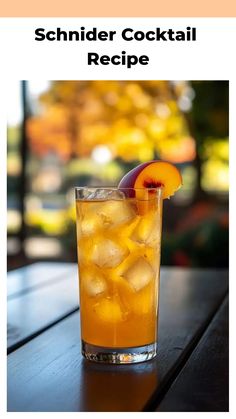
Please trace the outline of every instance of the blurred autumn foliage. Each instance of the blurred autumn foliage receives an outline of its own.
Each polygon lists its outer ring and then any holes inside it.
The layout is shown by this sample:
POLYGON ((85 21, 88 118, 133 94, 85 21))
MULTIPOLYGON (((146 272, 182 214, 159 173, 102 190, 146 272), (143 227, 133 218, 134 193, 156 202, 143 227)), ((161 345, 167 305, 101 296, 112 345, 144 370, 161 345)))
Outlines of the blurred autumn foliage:
POLYGON ((75 220, 73 186, 78 185, 116 185, 123 174, 141 162, 156 159, 168 160, 178 165, 183 175, 184 186, 173 199, 165 203, 162 264, 186 266, 227 266, 228 262, 228 82, 220 81, 52 81, 40 95, 33 97, 30 91, 30 82, 25 82, 28 111, 21 126, 10 126, 8 130, 8 153, 9 233, 16 236, 24 227, 26 239, 20 246, 31 258, 38 257, 61 258, 67 260, 76 260, 75 220), (22 164, 26 160, 25 177, 22 184, 22 164), (24 203, 24 213, 19 213, 19 200, 24 203), (21 143, 25 144, 23 160, 19 148, 21 143), (52 240, 47 250, 46 243, 46 238, 52 240), (54 239, 54 252, 50 251, 54 239), (21 187, 23 183, 25 187, 22 194, 21 187))
MULTIPOLYGON (((175 89, 175 86, 166 81, 90 81, 84 82, 76 81, 58 82, 53 83, 48 91, 41 96, 40 101, 42 105, 42 110, 41 114, 28 119, 28 134, 32 151, 42 156, 50 151, 56 152, 65 161, 73 157, 88 157, 96 145, 106 145, 112 153, 113 158, 119 157, 125 161, 146 161, 152 159, 158 154, 167 159, 177 162, 192 160, 195 156, 195 141, 190 137, 188 125, 177 104, 176 97, 181 96, 181 88, 175 89)), ((187 90, 186 84, 183 83, 182 90, 187 90)))

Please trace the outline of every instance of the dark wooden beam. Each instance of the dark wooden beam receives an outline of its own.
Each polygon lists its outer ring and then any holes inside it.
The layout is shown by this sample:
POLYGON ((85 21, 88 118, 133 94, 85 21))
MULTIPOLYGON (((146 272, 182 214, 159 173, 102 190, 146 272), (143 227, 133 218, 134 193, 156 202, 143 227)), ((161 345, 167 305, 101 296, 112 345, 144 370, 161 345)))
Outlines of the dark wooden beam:
POLYGON ((26 169, 28 149, 27 142, 27 134, 26 129, 27 119, 29 116, 29 110, 27 100, 27 81, 23 80, 21 83, 21 100, 23 115, 21 129, 20 155, 21 157, 22 166, 19 184, 20 209, 21 219, 21 227, 19 232, 19 236, 21 243, 21 252, 23 257, 25 255, 24 248, 24 241, 26 237, 25 211, 25 197, 27 190, 27 186, 26 169))

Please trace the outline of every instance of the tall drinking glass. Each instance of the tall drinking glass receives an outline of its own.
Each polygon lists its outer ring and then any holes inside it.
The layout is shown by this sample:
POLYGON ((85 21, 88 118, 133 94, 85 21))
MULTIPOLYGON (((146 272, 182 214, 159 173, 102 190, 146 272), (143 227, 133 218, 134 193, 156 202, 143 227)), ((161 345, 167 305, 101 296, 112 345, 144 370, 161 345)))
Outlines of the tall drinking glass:
POLYGON ((160 252, 162 217, 162 188, 138 189, 94 188, 77 187, 76 192, 78 261, 79 275, 82 352, 85 358, 93 361, 111 363, 130 363, 146 361, 153 358, 157 352, 158 301, 159 291, 160 252))

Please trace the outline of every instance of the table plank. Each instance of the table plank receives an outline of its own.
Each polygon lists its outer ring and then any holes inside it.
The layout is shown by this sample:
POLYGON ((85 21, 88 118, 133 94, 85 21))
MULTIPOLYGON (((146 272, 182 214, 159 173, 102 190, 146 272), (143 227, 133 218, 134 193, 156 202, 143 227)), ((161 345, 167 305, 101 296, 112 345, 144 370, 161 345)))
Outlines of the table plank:
POLYGON ((227 272, 216 270, 189 270, 169 268, 162 270, 158 357, 153 360, 143 364, 114 366, 94 364, 82 359, 80 352, 79 319, 79 311, 55 325, 8 356, 8 411, 133 411, 150 410, 159 394, 169 387, 179 366, 185 363, 213 317, 227 292, 227 272))
POLYGON ((17 298, 8 301, 7 309, 8 325, 8 338, 7 343, 8 349, 8 353, 18 347, 43 330, 74 311, 79 308, 79 296, 78 277, 77 272, 70 274, 68 272, 63 274, 65 275, 57 280, 52 281, 47 286, 31 289, 31 292, 26 293, 17 298))
POLYGON ((229 402, 228 398, 229 386, 228 361, 229 363, 228 330, 228 299, 227 297, 204 334, 198 345, 190 357, 176 380, 157 409, 158 412, 171 411, 198 412, 202 411, 213 412, 226 412, 229 408, 229 402))
POLYGON ((7 280, 7 291, 8 299, 16 298, 26 292, 29 292, 37 287, 41 287, 49 284, 53 281, 57 280, 60 278, 77 271, 77 264, 68 263, 46 262, 39 262, 12 271, 8 273, 7 280))

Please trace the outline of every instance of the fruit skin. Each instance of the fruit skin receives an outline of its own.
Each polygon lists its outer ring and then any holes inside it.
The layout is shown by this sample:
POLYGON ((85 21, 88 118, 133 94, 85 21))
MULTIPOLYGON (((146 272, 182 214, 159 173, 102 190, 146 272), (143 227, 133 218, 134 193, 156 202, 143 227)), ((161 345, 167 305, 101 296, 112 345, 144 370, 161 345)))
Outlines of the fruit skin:
MULTIPOLYGON (((126 188, 134 188, 134 186, 136 179, 139 174, 144 168, 152 163, 156 162, 154 161, 150 161, 141 164, 134 168, 132 170, 125 174, 125 175, 121 180, 118 186, 119 189, 126 188)), ((134 191, 128 191, 129 197, 134 197, 134 191)))
MULTIPOLYGON (((173 195, 175 191, 181 187, 182 183, 182 178, 180 173, 178 169, 172 164, 166 161, 154 160, 147 162, 143 163, 133 169, 124 176, 120 182, 118 186, 119 189, 128 188, 157 188, 163 186, 163 199, 168 198, 173 195), (149 171, 148 166, 151 166, 149 171)), ((132 190, 128 191, 123 191, 130 197, 134 197, 135 193, 136 192, 132 190)))

